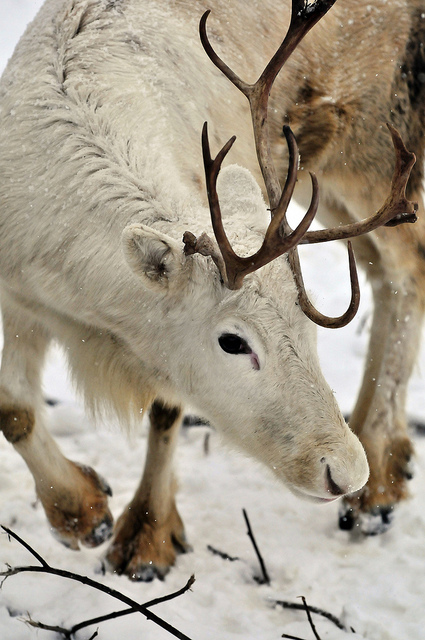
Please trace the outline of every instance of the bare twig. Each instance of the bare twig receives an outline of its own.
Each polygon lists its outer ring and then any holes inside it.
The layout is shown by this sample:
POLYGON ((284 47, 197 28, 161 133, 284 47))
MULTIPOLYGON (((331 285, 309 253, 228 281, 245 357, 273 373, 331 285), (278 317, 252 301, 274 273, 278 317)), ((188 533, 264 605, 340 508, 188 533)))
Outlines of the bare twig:
MULTIPOLYGON (((73 632, 62 627, 53 625, 49 625, 39 622, 33 620, 31 618, 27 619, 22 620, 30 626, 35 628, 54 632, 55 633, 62 634, 66 640, 71 640, 73 632)), ((98 635, 98 628, 90 637, 89 640, 94 640, 98 635)))
MULTIPOLYGON (((88 626, 89 626, 128 615, 136 612, 135 608, 131 607, 125 609, 101 616, 83 621, 73 626, 69 631, 70 637, 78 631, 88 626)), ((152 600, 144 603, 143 606, 147 608, 170 600, 178 597, 184 594, 193 584, 195 580, 194 576, 191 576, 185 586, 177 591, 172 593, 152 600)), ((37 627, 38 625, 32 625, 37 627)))
MULTIPOLYGON (((181 640, 191 640, 187 636, 158 616, 150 611, 145 604, 141 604, 135 601, 118 591, 82 575, 52 567, 27 543, 22 540, 16 533, 6 527, 0 527, 11 537, 18 541, 24 547, 39 561, 42 566, 9 567, 6 572, 0 572, 0 576, 8 577, 24 572, 45 573, 62 577, 82 583, 109 595, 116 599, 129 605, 128 613, 135 611, 141 613, 148 619, 154 622, 175 637, 181 640)), ((159 603, 181 594, 188 590, 195 580, 193 575, 186 585, 176 594, 172 594, 151 601, 146 605, 151 606, 159 603)), ((70 638, 70 631, 57 627, 50 630, 55 630, 70 638)), ((46 624, 39 627, 42 628, 47 628, 46 624)))
MULTIPOLYGON (((340 630, 355 632, 353 628, 348 629, 337 617, 330 613, 322 609, 312 606, 308 605, 309 611, 312 613, 323 616, 337 626, 340 630)), ((298 610, 305 611, 305 607, 303 604, 286 601, 277 600, 272 602, 273 604, 281 606, 286 609, 298 610)))
POLYGON ((231 556, 224 552, 217 549, 210 545, 207 545, 207 548, 212 554, 217 555, 223 559, 226 560, 233 561, 231 562, 240 560, 240 558, 231 556))
POLYGON ((5 526, 1 525, 1 527, 8 535, 10 541, 11 536, 15 539, 35 557, 39 561, 41 565, 47 568, 49 566, 47 562, 27 543, 15 533, 11 530, 5 526))
POLYGON ((301 596, 307 616, 310 625, 316 640, 321 640, 320 636, 318 634, 312 619, 309 607, 306 601, 305 597, 301 596))
POLYGON ((54 632, 58 634, 62 634, 66 640, 71 640, 71 631, 67 629, 60 626, 53 625, 49 625, 39 622, 35 621, 30 617, 26 618, 22 618, 23 622, 30 626, 35 628, 54 632))
MULTIPOLYGON (((314 635, 317 640, 322 640, 318 634, 314 624, 311 617, 309 605, 307 603, 305 597, 301 596, 303 603, 304 604, 299 606, 306 612, 309 623, 314 635)), ((295 636, 284 634, 283 633, 281 637, 290 640, 305 640, 295 636)), ((295 608, 294 606, 289 608, 295 608)))
POLYGON ((248 529, 247 533, 250 538, 252 543, 259 562, 263 577, 258 580, 261 584, 270 584, 270 579, 268 573, 266 569, 265 564, 258 547, 254 536, 251 527, 246 510, 243 508, 243 515, 248 529))

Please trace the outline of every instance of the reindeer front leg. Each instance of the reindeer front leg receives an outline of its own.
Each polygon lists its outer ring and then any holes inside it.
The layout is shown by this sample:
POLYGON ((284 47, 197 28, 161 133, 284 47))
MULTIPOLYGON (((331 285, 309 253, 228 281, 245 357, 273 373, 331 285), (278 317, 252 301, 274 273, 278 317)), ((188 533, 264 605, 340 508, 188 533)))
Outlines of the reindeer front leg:
POLYGON ((27 309, 23 309, 3 292, 2 301, 4 344, 0 375, 0 430, 25 461, 34 478, 37 494, 45 510, 53 534, 68 547, 78 549, 80 544, 92 547, 98 545, 112 534, 112 516, 108 507, 108 497, 111 493, 109 487, 93 469, 68 460, 62 453, 44 425, 43 416, 43 400, 41 390, 41 371, 50 338, 37 322, 31 318, 27 309))
POLYGON ((150 412, 150 427, 147 456, 143 477, 134 497, 118 520, 113 541, 108 551, 106 560, 111 569, 119 573, 128 575, 130 579, 148 581, 156 577, 163 578, 175 561, 177 553, 187 552, 190 548, 186 541, 183 524, 176 507, 175 500, 176 483, 172 469, 173 456, 176 446, 182 415, 180 407, 168 407, 158 400, 153 403, 150 412))

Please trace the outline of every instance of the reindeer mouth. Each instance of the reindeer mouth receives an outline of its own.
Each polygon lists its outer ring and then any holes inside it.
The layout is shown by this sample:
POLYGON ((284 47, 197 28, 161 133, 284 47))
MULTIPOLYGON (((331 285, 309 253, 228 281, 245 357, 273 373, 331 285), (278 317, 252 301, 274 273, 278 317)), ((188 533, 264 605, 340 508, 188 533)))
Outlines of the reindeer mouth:
POLYGON ((303 500, 305 500, 311 503, 322 504, 334 502, 343 496, 331 496, 327 497, 319 496, 309 493, 290 484, 289 486, 290 491, 297 497, 303 500))

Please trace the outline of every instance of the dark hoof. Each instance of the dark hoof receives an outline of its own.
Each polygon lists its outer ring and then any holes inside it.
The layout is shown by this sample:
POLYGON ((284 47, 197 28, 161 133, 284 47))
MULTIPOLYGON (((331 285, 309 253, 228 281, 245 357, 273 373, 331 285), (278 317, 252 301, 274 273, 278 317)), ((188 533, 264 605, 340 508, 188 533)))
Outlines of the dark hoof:
POLYGON ((81 542, 84 546, 91 548, 96 547, 100 545, 112 537, 114 524, 113 523, 113 519, 111 515, 107 514, 101 522, 93 529, 89 535, 84 538, 81 542))
POLYGON ((360 531, 365 535, 371 536, 383 534, 391 527, 393 519, 393 506, 388 506, 379 508, 379 507, 368 513, 361 513, 359 516, 359 521, 360 531))
POLYGON ((356 522, 356 518, 354 514, 354 510, 350 507, 344 507, 340 510, 339 517, 339 528, 345 531, 349 531, 353 529, 356 522))
POLYGON ((154 566, 143 566, 128 574, 129 579, 136 582, 151 582, 155 579, 164 580, 170 568, 161 568, 154 566))
POLYGON ((339 519, 339 529, 351 532, 354 528, 364 535, 369 536, 379 535, 385 533, 392 525, 394 513, 394 506, 377 507, 369 512, 356 512, 352 507, 343 506, 340 512, 339 519))

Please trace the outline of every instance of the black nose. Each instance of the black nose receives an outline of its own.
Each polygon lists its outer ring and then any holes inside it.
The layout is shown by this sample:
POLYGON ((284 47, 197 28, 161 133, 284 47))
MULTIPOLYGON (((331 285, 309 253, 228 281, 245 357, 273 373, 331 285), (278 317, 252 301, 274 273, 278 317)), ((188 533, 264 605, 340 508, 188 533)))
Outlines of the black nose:
POLYGON ((328 464, 326 467, 326 475, 328 487, 328 491, 333 495, 338 496, 344 495, 345 492, 336 484, 332 478, 331 474, 331 470, 328 464))

